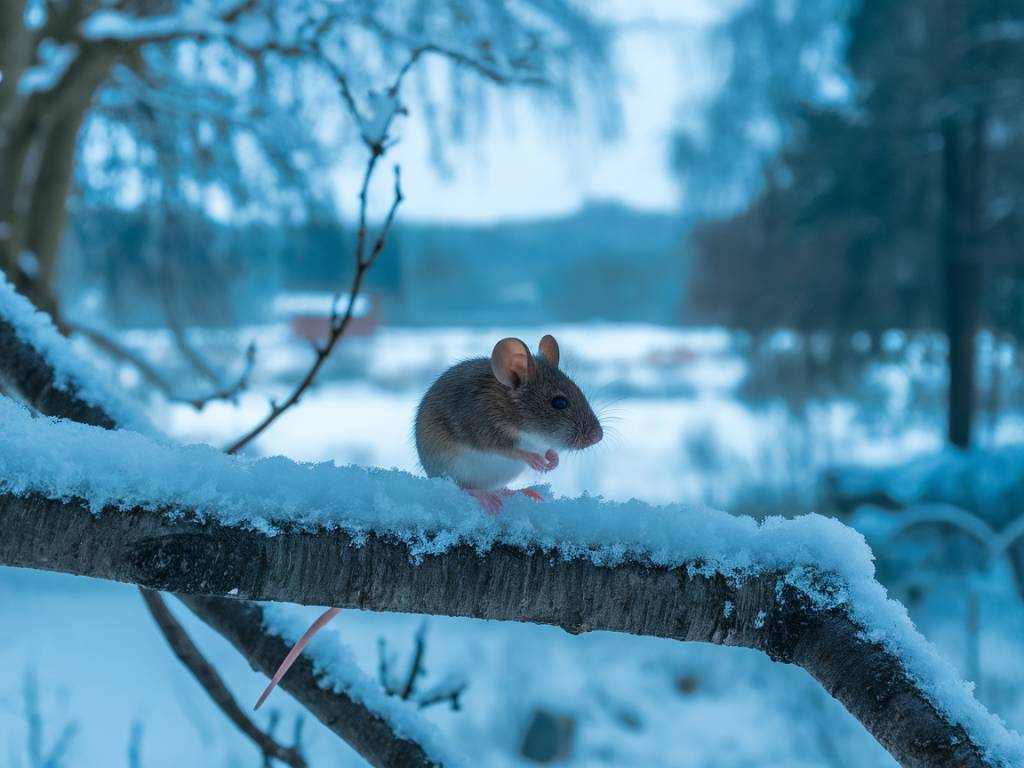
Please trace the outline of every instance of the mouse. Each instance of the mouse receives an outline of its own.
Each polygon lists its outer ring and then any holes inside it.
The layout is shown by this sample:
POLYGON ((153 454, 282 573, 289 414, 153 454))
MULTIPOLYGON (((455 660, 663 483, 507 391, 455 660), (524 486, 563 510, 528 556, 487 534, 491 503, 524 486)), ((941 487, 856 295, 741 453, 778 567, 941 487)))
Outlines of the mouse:
MULTIPOLYGON (((545 473, 558 467, 560 450, 583 450, 601 441, 604 431, 588 400, 574 381, 559 368, 560 352, 556 339, 550 333, 541 339, 535 356, 519 338, 504 338, 496 343, 489 358, 471 358, 449 368, 429 387, 418 408, 415 421, 415 443, 420 462, 428 477, 446 477, 477 498, 486 511, 496 513, 502 506, 501 498, 510 494, 506 486, 528 468, 545 473)), ((540 498, 535 492, 527 491, 528 496, 540 498)))
MULTIPOLYGON (((503 338, 494 345, 490 357, 473 358, 453 365, 438 377, 423 396, 416 413, 414 431, 417 455, 428 478, 447 478, 478 500, 486 513, 497 514, 502 507, 502 499, 515 493, 506 486, 527 469, 549 472, 559 465, 559 451, 587 449, 603 440, 603 428, 583 392, 559 367, 560 351, 556 339, 550 333, 541 339, 535 356, 520 338, 503 338)), ((330 607, 315 621, 288 653, 254 707, 258 710, 316 633, 341 611, 330 607)), ((520 491, 537 502, 543 498, 530 488, 520 491)))

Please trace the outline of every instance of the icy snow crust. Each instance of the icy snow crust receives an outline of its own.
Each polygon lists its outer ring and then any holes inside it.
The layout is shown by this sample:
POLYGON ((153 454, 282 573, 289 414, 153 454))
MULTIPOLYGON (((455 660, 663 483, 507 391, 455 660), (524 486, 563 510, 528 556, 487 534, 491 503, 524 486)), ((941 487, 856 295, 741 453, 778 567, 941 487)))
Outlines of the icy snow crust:
MULTIPOLYGON (((447 766, 458 766, 464 764, 447 746, 439 730, 422 715, 414 702, 387 695, 379 683, 362 672, 350 651, 338 640, 337 633, 330 628, 318 633, 310 643, 306 655, 313 660, 315 674, 321 686, 345 695, 385 719, 392 727, 396 735, 417 742, 432 761, 447 766)), ((264 603, 264 624, 268 631, 292 643, 296 642, 309 626, 289 612, 288 606, 264 603)))
POLYGON ((519 497, 508 500, 499 516, 484 515, 475 501, 446 481, 418 478, 404 472, 320 463, 303 465, 282 457, 254 459, 227 456, 209 445, 172 446, 137 433, 107 430, 36 416, 12 400, 0 399, 0 491, 16 494, 40 493, 53 499, 83 498, 97 514, 105 507, 193 510, 200 518, 275 535, 283 526, 346 531, 360 543, 370 532, 403 540, 417 559, 464 543, 484 552, 499 543, 560 554, 565 559, 584 558, 604 567, 631 561, 663 566, 687 566, 691 572, 722 574, 737 583, 759 573, 783 572, 785 582, 803 590, 820 609, 842 606, 861 627, 864 639, 883 644, 901 659, 908 673, 951 722, 960 723, 986 750, 988 759, 999 766, 1024 766, 1024 740, 978 704, 955 671, 916 630, 902 605, 889 599, 874 577, 873 556, 862 535, 835 520, 813 514, 794 519, 768 518, 761 522, 701 507, 669 506, 653 507, 638 501, 611 504, 593 497, 536 502, 519 497))
MULTIPOLYGON (((12 325, 18 337, 30 345, 44 358, 54 371, 54 385, 60 389, 74 394, 87 403, 101 408, 121 426, 152 434, 151 426, 136 406, 118 393, 93 365, 80 359, 73 351, 67 340, 59 333, 48 315, 37 311, 27 299, 16 292, 4 275, 0 273, 0 317, 12 325)), ((0 418, 0 426, 6 427, 4 420, 0 418)))

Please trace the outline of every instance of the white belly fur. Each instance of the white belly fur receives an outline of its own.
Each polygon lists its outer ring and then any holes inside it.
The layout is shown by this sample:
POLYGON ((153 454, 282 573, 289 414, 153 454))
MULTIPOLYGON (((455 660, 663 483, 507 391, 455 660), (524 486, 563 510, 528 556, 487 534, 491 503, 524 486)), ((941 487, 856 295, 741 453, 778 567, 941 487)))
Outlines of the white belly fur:
POLYGON ((543 456, 547 450, 554 448, 550 437, 545 435, 524 431, 519 434, 518 443, 518 447, 523 450, 539 454, 543 456))
POLYGON ((497 454, 483 452, 471 449, 464 449, 451 463, 449 474, 452 480, 466 487, 483 490, 491 490, 503 488, 520 474, 527 467, 524 461, 505 457, 497 454))

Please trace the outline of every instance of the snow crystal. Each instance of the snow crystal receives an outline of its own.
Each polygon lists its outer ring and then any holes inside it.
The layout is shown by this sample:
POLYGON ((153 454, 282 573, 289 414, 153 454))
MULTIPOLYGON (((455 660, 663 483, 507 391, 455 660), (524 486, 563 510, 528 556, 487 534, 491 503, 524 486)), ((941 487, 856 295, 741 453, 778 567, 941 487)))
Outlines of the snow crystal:
POLYGON ((129 401, 89 363, 80 359, 72 350, 66 338, 59 333, 48 315, 37 311, 27 299, 16 292, 13 286, 0 273, 0 317, 12 325, 18 337, 33 347, 52 367, 55 377, 54 385, 61 390, 72 391, 71 382, 77 387, 76 395, 89 404, 102 408, 120 425, 151 434, 151 428, 139 409, 129 401))
MULTIPOLYGON (((387 694, 377 682, 362 672, 350 651, 339 641, 333 627, 318 633, 310 642, 308 653, 321 686, 346 695, 378 715, 390 724, 396 735, 412 740, 421 745, 430 759, 447 767, 463 764, 447 747, 439 731, 421 715, 416 704, 387 694)), ((296 642, 308 628, 307 624, 298 618, 285 605, 263 604, 265 628, 291 643, 296 642)))
POLYGON ((755 574, 781 572, 785 583, 805 593, 819 609, 842 607, 861 628, 863 639, 881 644, 901 659, 908 674, 947 718, 969 730, 994 764, 1024 765, 1024 740, 978 704, 956 672, 916 630, 902 605, 890 599, 875 578, 872 554, 861 534, 833 519, 812 514, 792 519, 773 517, 758 521, 701 507, 673 505, 653 507, 638 501, 609 503, 596 496, 538 502, 510 497, 499 516, 482 515, 477 502, 446 481, 418 478, 400 471, 319 464, 300 464, 282 457, 263 458, 231 457, 208 445, 172 446, 133 432, 116 432, 32 415, 14 401, 0 398, 0 491, 15 494, 40 493, 52 498, 82 497, 98 514, 104 506, 191 509, 200 517, 275 535, 283 523, 312 530, 344 530, 360 541, 372 532, 404 541, 416 559, 462 544, 484 551, 498 543, 551 552, 564 558, 587 558, 599 565, 613 565, 627 560, 663 566, 685 566, 694 573, 721 574, 735 583, 755 574))

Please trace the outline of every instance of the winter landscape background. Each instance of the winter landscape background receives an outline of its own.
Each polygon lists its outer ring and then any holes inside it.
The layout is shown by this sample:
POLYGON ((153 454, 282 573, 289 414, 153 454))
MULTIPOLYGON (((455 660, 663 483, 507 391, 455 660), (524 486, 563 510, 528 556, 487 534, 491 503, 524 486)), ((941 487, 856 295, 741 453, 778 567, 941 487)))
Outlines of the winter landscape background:
MULTIPOLYGON (((347 332, 300 403, 245 448, 245 454, 421 473, 411 435, 415 407, 432 380, 454 362, 488 353, 500 337, 558 338, 564 367, 586 392, 605 426, 605 440, 546 474, 523 475, 522 485, 547 484, 552 496, 705 506, 759 519, 819 512, 854 527, 872 548, 878 578, 990 711, 1024 732, 1024 541, 999 539, 1024 517, 1024 240, 1021 95, 1004 82, 1023 59, 1024 4, 986 1, 966 10, 924 0, 897 10, 882 0, 833 0, 809 5, 772 0, 679 4, 653 1, 525 5, 550 11, 560 46, 548 61, 554 92, 492 83, 447 61, 428 60, 415 75, 367 198, 372 233, 380 230, 392 198, 392 164, 401 164, 403 199, 347 332)), ((324 337, 334 292, 348 296, 366 154, 329 86, 281 63, 292 103, 247 138, 222 105, 253 98, 208 42, 158 40, 142 50, 147 66, 121 62, 91 100, 77 136, 62 234, 52 265, 26 240, 0 260, 10 280, 44 309, 56 308, 76 351, 138 402, 156 429, 176 441, 226 447, 289 395, 324 337), (280 163, 266 147, 295 155, 280 163)), ((401 677, 419 636, 425 639, 423 687, 459 688, 458 710, 442 702, 422 711, 470 765, 663 766, 810 768, 896 765, 866 730, 802 670, 749 650, 599 632, 577 635, 537 625, 351 611, 324 630, 375 677, 383 659, 401 677), (538 722, 558 724, 557 750, 537 735, 538 722)), ((0 567, 0 763, 24 767, 257 765, 260 753, 218 710, 169 650, 133 586, 39 571, 0 567)), ((310 766, 364 765, 361 758, 280 690, 255 720, 288 743, 296 732, 310 766)), ((171 599, 172 609, 244 706, 267 684, 223 638, 171 599)), ((35 55, 20 94, 43 93, 78 63, 61 61, 60 50, 35 55)), ((391 83, 397 53, 388 46, 352 79, 359 94, 391 83)), ((503 3, 468 3, 452 46, 474 43, 472 23, 503 3)), ((24 24, 38 30, 64 11, 42 0, 19 5, 24 24)), ((140 27, 106 21, 93 36, 131 37, 140 27)), ((196 7, 172 2, 160 12, 179 21, 196 7)), ((285 606, 302 623, 320 609, 285 606)), ((392 2, 395 19, 417 5, 392 2)))

